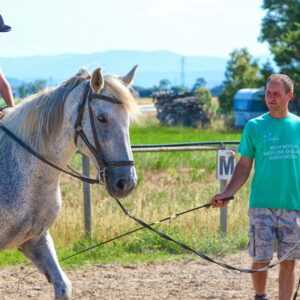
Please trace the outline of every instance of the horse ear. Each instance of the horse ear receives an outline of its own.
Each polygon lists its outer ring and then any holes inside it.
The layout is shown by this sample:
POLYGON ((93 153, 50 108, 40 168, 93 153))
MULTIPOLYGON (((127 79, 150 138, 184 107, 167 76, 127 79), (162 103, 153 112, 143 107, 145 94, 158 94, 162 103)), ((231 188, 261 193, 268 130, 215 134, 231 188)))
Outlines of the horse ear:
POLYGON ((126 86, 130 86, 133 82, 135 74, 136 68, 137 70, 138 65, 135 65, 127 75, 121 76, 119 77, 126 86))
POLYGON ((95 93, 99 93, 103 87, 104 83, 104 79, 101 73, 101 69, 99 68, 97 68, 92 74, 90 81, 90 85, 92 89, 95 93))

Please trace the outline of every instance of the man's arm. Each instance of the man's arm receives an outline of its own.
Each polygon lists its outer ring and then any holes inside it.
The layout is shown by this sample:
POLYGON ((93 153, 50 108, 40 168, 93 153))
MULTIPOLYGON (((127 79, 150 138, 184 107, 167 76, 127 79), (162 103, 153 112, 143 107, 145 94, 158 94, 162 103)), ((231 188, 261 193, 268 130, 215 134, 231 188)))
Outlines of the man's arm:
POLYGON ((14 106, 15 105, 12 91, 10 86, 3 73, 0 70, 0 92, 5 101, 7 105, 12 106, 14 106))
POLYGON ((212 207, 222 207, 227 205, 229 201, 222 201, 224 198, 232 196, 240 189, 247 180, 249 177, 253 162, 252 158, 247 158, 242 156, 238 162, 235 168, 231 179, 229 183, 223 192, 214 196, 211 201, 212 207))

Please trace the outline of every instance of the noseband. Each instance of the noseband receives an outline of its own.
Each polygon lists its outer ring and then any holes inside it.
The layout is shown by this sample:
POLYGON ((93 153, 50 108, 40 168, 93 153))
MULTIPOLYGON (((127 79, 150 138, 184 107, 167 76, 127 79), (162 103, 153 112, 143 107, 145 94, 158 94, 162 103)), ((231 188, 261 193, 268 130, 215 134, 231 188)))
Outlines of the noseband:
POLYGON ((77 146, 78 136, 81 138, 87 147, 91 152, 95 158, 100 169, 100 183, 105 183, 107 175, 107 173, 110 168, 126 166, 134 166, 134 160, 106 162, 103 154, 97 134, 94 117, 91 105, 91 101, 94 99, 98 99, 118 105, 123 104, 118 99, 104 95, 98 94, 93 94, 90 88, 89 82, 87 82, 84 92, 83 98, 77 109, 78 114, 74 126, 75 131, 74 140, 75 145, 77 146), (92 131, 95 147, 91 144, 83 130, 82 125, 83 116, 86 104, 87 103, 89 114, 90 123, 92 131))

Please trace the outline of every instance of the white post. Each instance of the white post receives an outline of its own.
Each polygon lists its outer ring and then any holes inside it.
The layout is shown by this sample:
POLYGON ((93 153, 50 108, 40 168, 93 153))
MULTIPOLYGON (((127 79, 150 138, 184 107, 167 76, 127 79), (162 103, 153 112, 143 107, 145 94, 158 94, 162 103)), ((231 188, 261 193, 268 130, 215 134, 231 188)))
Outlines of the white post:
MULTIPOLYGON (((85 182, 83 182, 83 190, 84 210, 84 219, 85 235, 88 237, 92 237, 92 214, 91 203, 90 188, 90 184, 85 182)), ((83 174, 88 177, 90 177, 90 160, 88 157, 83 154, 82 157, 82 162, 83 174)))
MULTIPOLYGON (((218 150, 217 161, 217 177, 220 181, 220 192, 222 193, 225 189, 228 182, 228 180, 230 180, 235 167, 236 162, 235 159, 235 151, 222 147, 222 149, 218 150)), ((226 234, 227 232, 227 207, 225 207, 220 209, 220 227, 222 232, 226 234)))
MULTIPOLYGON (((220 227, 222 232, 226 234, 227 232, 227 207, 222 207, 224 208, 220 208, 220 227)), ((220 192, 222 193, 225 189, 227 184, 227 180, 220 180, 220 192)))

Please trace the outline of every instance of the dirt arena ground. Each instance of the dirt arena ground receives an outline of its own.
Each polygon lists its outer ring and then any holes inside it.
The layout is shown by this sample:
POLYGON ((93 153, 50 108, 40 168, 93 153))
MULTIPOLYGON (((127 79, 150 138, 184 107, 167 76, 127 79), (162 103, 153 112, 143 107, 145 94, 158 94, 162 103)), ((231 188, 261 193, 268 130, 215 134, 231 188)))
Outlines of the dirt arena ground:
MULTIPOLYGON (((244 299, 253 299, 253 294, 250 275, 223 269, 217 266, 199 259, 195 261, 187 260, 173 262, 146 264, 123 266, 115 264, 88 266, 76 269, 67 270, 66 272, 73 285, 73 299, 85 300, 90 299, 118 300, 122 299, 126 300, 137 299, 149 300, 174 299, 244 299)), ((9 267, 0 269, 0 300, 42 299, 44 300, 53 299, 52 285, 48 284, 44 276, 35 271, 34 267, 9 267)), ((248 267, 250 263, 246 251, 224 258, 227 263, 242 267, 248 267)), ((269 292, 272 300, 277 299, 277 278, 278 266, 270 271, 269 292)), ((298 277, 300 269, 298 265, 297 270, 298 277)))

